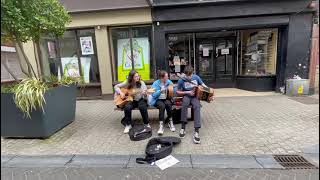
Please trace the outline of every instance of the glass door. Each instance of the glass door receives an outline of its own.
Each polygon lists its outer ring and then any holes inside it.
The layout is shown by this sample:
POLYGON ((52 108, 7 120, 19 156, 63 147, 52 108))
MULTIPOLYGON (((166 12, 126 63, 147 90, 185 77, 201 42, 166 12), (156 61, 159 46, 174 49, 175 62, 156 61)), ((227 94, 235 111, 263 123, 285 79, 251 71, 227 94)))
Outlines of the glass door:
POLYGON ((230 34, 213 32, 211 33, 197 33, 196 36, 196 73, 200 76, 204 83, 211 87, 234 87, 234 79, 235 71, 234 67, 235 61, 235 52, 234 46, 235 40, 235 36, 223 36, 230 34))
POLYGON ((201 78, 204 82, 206 84, 210 86, 214 83, 215 76, 214 63, 214 45, 212 40, 210 39, 197 39, 197 45, 198 59, 197 68, 197 73, 201 78))
POLYGON ((234 72, 234 41, 233 39, 221 38, 215 40, 215 58, 214 56, 216 67, 215 65, 216 71, 216 86, 220 87, 228 87, 233 86, 234 72))

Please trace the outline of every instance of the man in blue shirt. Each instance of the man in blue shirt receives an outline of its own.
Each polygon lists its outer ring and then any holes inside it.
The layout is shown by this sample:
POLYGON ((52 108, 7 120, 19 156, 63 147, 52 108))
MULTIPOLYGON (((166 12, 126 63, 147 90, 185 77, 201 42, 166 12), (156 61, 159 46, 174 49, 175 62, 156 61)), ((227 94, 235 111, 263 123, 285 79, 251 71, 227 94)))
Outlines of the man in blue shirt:
POLYGON ((181 122, 182 124, 181 129, 179 135, 183 139, 185 135, 185 126, 187 122, 188 107, 191 103, 193 108, 194 114, 194 127, 195 131, 194 132, 193 139, 194 143, 198 144, 200 143, 199 130, 201 128, 200 113, 200 102, 198 98, 196 96, 196 87, 199 85, 206 87, 207 87, 203 82, 200 77, 194 74, 193 73, 193 69, 191 66, 187 66, 184 71, 185 75, 185 76, 179 79, 178 83, 178 87, 177 94, 183 96, 183 99, 181 111, 181 122))

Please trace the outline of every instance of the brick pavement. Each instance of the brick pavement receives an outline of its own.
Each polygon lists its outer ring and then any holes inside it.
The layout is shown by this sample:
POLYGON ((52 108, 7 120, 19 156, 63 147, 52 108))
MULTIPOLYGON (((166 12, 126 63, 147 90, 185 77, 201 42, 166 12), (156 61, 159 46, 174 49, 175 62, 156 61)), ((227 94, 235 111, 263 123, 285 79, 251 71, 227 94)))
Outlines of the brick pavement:
MULTIPOLYGON (((174 150, 174 154, 240 154, 244 155, 259 154, 281 154, 300 153, 307 149, 319 144, 319 104, 312 104, 306 105, 290 99, 286 96, 280 95, 274 95, 270 96, 250 97, 220 97, 210 104, 203 102, 202 114, 201 145, 194 145, 192 142, 192 121, 187 126, 187 134, 180 144, 174 150)), ((21 155, 70 154, 143 154, 147 140, 136 142, 130 141, 127 135, 123 134, 123 128, 119 123, 124 113, 113 111, 114 106, 112 101, 95 100, 93 101, 77 101, 76 120, 71 124, 48 139, 44 140, 32 139, 1 139, 1 154, 6 155, 10 154, 21 155)), ((158 111, 150 111, 150 117, 155 136, 158 126, 157 119, 158 111)), ((172 135, 177 136, 177 132, 172 134, 167 128, 164 135, 172 135)), ((140 117, 139 112, 134 112, 133 117, 138 120, 140 117)))

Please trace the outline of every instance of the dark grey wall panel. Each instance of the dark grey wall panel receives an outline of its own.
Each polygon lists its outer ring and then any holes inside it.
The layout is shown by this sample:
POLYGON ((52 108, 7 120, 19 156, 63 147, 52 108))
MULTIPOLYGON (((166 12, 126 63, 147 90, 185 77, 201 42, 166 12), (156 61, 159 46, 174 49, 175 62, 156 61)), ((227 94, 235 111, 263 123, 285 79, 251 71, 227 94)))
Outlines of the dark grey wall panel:
POLYGON ((309 0, 295 0, 291 1, 267 2, 251 3, 253 2, 245 3, 239 3, 216 5, 217 6, 209 5, 196 5, 188 7, 162 7, 164 8, 157 7, 153 9, 152 17, 154 21, 167 21, 190 20, 200 19, 217 18, 224 18, 246 16, 252 16, 276 14, 286 14, 299 12, 304 11, 311 11, 306 8, 310 2, 309 0))
POLYGON ((288 36, 287 52, 286 69, 286 79, 291 78, 295 75, 299 75, 302 78, 308 78, 309 67, 310 53, 311 38, 312 30, 312 14, 300 14, 292 15, 290 18, 288 36), (301 64, 301 66, 298 65, 301 64))
POLYGON ((160 26, 154 25, 154 42, 153 40, 154 46, 154 50, 156 62, 156 73, 157 71, 157 70, 166 69, 167 69, 166 64, 167 64, 166 57, 167 50, 166 45, 165 32, 164 32, 162 27, 160 26))
POLYGON ((163 24, 163 30, 166 32, 194 32, 195 30, 199 32, 200 31, 214 31, 226 29, 237 29, 246 28, 267 27, 285 25, 289 23, 289 16, 285 15, 281 15, 283 16, 273 16, 253 17, 241 18, 223 19, 209 20, 195 21, 183 22, 169 23, 163 24))
POLYGON ((277 76, 276 81, 276 86, 275 90, 278 92, 280 91, 280 87, 286 86, 285 85, 285 73, 286 65, 287 53, 288 35, 288 26, 284 27, 279 29, 278 48, 277 62, 276 73, 277 76))

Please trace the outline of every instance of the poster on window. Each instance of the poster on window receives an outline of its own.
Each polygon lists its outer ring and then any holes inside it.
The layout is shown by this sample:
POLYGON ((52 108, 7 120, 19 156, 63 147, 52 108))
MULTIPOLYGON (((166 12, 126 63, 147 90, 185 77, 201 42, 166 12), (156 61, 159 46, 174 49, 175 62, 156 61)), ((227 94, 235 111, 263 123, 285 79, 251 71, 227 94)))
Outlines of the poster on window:
MULTIPOLYGON (((63 71, 63 75, 66 76, 80 77, 80 73, 79 69, 78 58, 76 57, 62 57, 61 60, 63 71)), ((83 75, 83 79, 85 83, 89 83, 90 81, 90 68, 91 58, 89 57, 80 57, 82 69, 83 75)))
POLYGON ((92 37, 90 36, 86 37, 80 37, 80 43, 81 47, 82 55, 89 55, 94 54, 93 44, 92 41, 92 37))
POLYGON ((117 54, 118 60, 117 58, 118 65, 117 70, 118 68, 118 81, 122 81, 126 79, 128 74, 132 68, 132 64, 134 65, 134 69, 137 70, 140 75, 142 80, 149 80, 150 76, 150 51, 149 40, 146 36, 145 38, 133 38, 132 41, 132 49, 133 51, 131 55, 130 40, 131 39, 118 39, 117 42, 117 54))
POLYGON ((66 76, 80 77, 78 61, 78 58, 76 57, 64 57, 60 59, 62 60, 61 61, 63 70, 63 75, 66 76))
POLYGON ((91 82, 90 81, 90 71, 91 57, 80 57, 82 69, 84 82, 87 83, 91 82))

